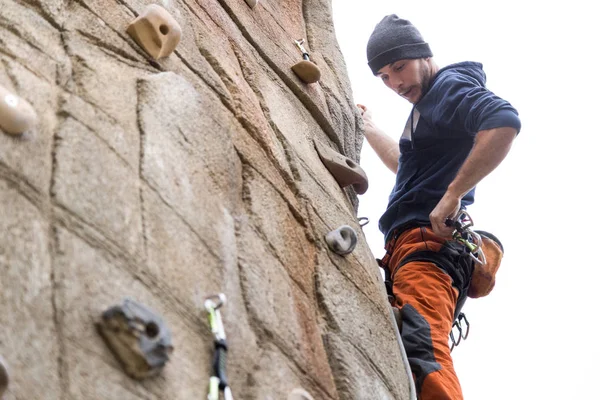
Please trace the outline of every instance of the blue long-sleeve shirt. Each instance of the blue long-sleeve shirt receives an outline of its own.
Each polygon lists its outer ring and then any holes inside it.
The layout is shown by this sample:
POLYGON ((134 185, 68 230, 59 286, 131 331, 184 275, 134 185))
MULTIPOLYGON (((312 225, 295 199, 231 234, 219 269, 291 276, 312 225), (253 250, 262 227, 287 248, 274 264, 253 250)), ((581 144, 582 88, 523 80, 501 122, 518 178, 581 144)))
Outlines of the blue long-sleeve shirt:
MULTIPOLYGON (((379 226, 387 241, 395 230, 401 230, 414 226, 430 225, 429 215, 443 196, 472 149, 475 137, 478 131, 502 127, 514 127, 519 133, 521 126, 517 111, 506 101, 495 95, 485 87, 486 77, 481 64, 473 62, 462 62, 440 69, 431 82, 429 89, 415 107, 419 114, 416 127, 409 121, 410 135, 402 137, 400 141, 400 155, 395 185, 390 195, 387 209, 379 221, 379 226)), ((475 188, 462 198, 462 208, 473 203, 475 188)))

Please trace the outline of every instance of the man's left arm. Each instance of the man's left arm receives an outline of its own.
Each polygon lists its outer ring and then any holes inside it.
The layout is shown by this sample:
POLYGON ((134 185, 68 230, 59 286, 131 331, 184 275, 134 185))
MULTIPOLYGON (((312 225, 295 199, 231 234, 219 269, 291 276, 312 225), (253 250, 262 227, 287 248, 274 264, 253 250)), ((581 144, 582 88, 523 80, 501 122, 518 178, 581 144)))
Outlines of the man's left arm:
POLYGON ((498 166, 507 155, 518 132, 516 128, 508 127, 500 127, 491 129, 479 131, 476 135, 473 148, 454 179, 448 187, 446 193, 430 215, 433 231, 440 236, 450 237, 454 229, 445 225, 445 219, 455 217, 460 208, 462 198, 484 178, 498 166))

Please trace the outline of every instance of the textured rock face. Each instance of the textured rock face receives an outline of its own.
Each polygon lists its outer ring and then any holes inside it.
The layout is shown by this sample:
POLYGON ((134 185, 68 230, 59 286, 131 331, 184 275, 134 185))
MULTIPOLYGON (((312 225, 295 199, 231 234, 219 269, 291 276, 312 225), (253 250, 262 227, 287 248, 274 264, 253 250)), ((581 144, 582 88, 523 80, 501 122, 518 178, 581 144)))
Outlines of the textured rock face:
POLYGON ((175 18, 183 32, 180 44, 169 57, 154 62, 126 32, 127 25, 152 2, 132 0, 0 0, 0 84, 32 104, 38 116, 37 127, 18 137, 0 133, 0 351, 10 369, 10 384, 4 399, 205 399, 213 350, 212 337, 200 299, 222 291, 229 299, 222 311, 229 343, 228 378, 237 399, 285 399, 294 388, 304 388, 314 399, 408 399, 406 377, 390 320, 381 277, 355 216, 357 198, 352 188, 341 189, 319 159, 313 142, 328 146, 356 161, 362 141, 343 60, 334 37, 330 0, 263 0, 251 9, 244 0, 165 0, 158 2, 175 18), (93 327, 103 310, 120 302, 128 296, 160 313, 171 330, 174 349, 170 362, 158 377, 138 382, 126 376, 93 327), (325 233, 348 224, 360 234, 354 253, 342 258, 326 248, 325 233), (322 73, 320 83, 305 85, 290 70, 302 57, 293 40, 306 37, 305 46, 322 73))

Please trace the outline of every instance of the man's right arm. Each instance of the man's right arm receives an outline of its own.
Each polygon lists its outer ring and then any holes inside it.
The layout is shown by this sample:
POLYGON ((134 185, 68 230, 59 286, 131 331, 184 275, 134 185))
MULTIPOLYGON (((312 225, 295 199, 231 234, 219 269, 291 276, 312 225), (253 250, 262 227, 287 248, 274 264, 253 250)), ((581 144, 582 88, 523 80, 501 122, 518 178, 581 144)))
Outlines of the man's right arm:
POLYGON ((373 149, 384 164, 387 167, 395 174, 398 168, 398 162, 400 154, 398 142, 387 135, 373 123, 371 113, 364 105, 357 105, 361 112, 365 128, 365 136, 369 144, 373 149))

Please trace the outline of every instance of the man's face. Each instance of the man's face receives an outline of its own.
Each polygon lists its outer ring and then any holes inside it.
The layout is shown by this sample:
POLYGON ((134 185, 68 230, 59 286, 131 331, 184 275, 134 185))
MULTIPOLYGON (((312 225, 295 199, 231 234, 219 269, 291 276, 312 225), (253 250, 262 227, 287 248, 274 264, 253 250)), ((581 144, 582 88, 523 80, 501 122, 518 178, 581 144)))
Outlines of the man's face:
POLYGON ((416 104, 427 90, 431 79, 431 68, 427 59, 407 59, 403 60, 399 60, 380 69, 377 76, 381 78, 385 85, 404 98, 408 100, 411 104, 416 104))

